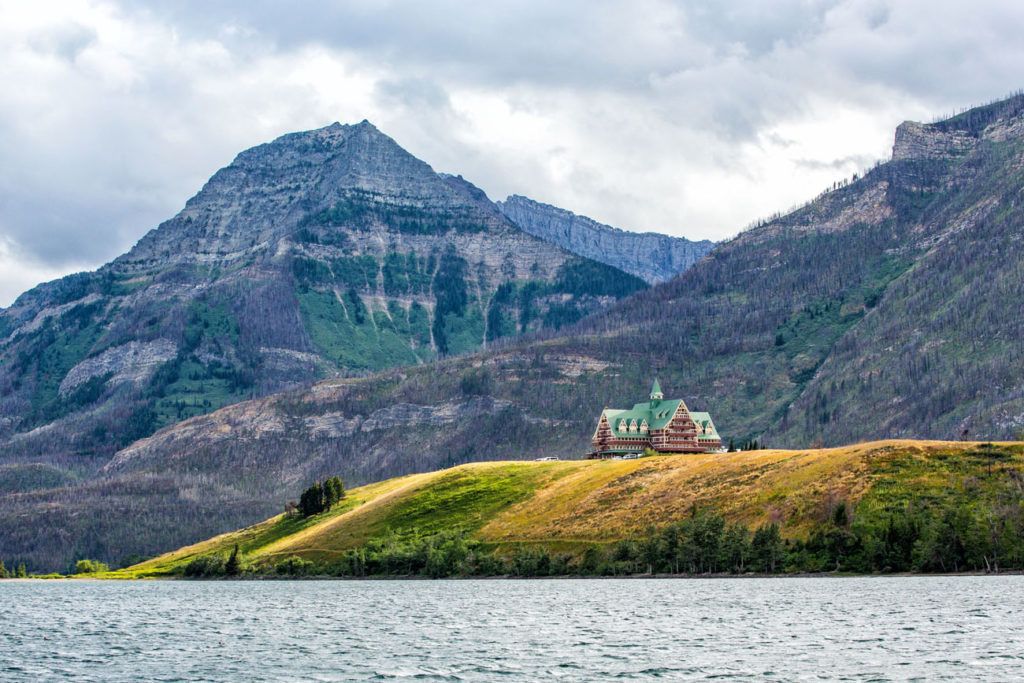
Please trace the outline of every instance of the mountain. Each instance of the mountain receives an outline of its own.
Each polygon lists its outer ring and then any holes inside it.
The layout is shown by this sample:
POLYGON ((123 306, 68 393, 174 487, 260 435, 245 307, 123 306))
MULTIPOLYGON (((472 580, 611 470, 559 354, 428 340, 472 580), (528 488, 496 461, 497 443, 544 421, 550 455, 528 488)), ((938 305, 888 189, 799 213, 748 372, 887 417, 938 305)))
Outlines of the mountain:
POLYGON ((714 243, 708 240, 694 241, 657 233, 633 233, 599 223, 589 218, 518 195, 511 195, 503 202, 496 203, 508 218, 526 232, 574 253, 612 266, 641 278, 650 284, 666 281, 690 267, 714 247, 714 243))
POLYGON ((485 462, 379 482, 351 490, 339 504, 317 515, 280 514, 257 525, 179 549, 111 575, 123 578, 181 575, 196 572, 199 557, 207 560, 204 571, 224 561, 237 545, 244 563, 257 572, 359 575, 422 573, 435 576, 470 573, 588 573, 765 571, 763 541, 752 540, 748 531, 781 521, 780 532, 792 543, 776 547, 775 571, 939 571, 1007 569, 1024 566, 1024 520, 1018 506, 1024 499, 1017 483, 1024 474, 1024 445, 901 441, 883 441, 825 450, 763 450, 738 453, 655 457, 629 461, 485 462), (653 528, 661 532, 661 543, 645 543, 653 528), (962 540, 960 544, 947 542, 951 531, 962 540))
POLYGON ((896 132, 893 158, 788 214, 762 223, 717 247, 680 276, 634 294, 568 327, 494 345, 476 353, 359 377, 339 378, 242 403, 171 425, 101 461, 101 471, 71 482, 66 468, 28 462, 0 473, 0 487, 19 492, 0 497, 0 548, 38 568, 62 568, 72 558, 86 556, 116 562, 173 548, 266 518, 315 479, 338 473, 353 485, 475 461, 585 453, 601 408, 642 399, 655 375, 669 398, 683 398, 692 410, 709 410, 726 442, 757 438, 774 446, 832 445, 891 437, 1013 439, 1024 427, 1024 319, 1018 311, 1024 288, 1024 99, 1019 95, 933 124, 903 123, 896 132))
POLYGON ((78 274, 36 287, 0 313, 0 443, 7 460, 53 463, 69 477, 88 475, 121 447, 168 424, 230 404, 330 376, 356 375, 399 365, 413 365, 477 349, 499 339, 545 328, 556 329, 646 286, 640 279, 545 243, 514 226, 481 191, 462 178, 438 174, 367 122, 291 134, 240 153, 230 165, 218 171, 180 213, 143 237, 132 250, 95 272, 78 274))

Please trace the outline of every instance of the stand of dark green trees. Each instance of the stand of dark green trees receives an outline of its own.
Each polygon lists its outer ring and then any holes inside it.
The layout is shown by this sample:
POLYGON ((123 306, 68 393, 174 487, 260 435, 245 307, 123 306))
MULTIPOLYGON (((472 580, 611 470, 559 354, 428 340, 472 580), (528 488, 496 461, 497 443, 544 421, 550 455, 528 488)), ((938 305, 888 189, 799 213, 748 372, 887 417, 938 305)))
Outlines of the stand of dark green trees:
POLYGON ((320 482, 316 482, 308 488, 302 492, 297 508, 299 513, 307 517, 329 510, 344 498, 345 493, 343 481, 340 477, 334 476, 320 482))
POLYGON ((468 575, 544 576, 549 575, 724 574, 767 574, 835 572, 858 573, 996 571, 1024 569, 1024 508, 998 518, 976 517, 968 510, 956 507, 917 512, 908 509, 874 521, 854 522, 845 503, 838 503, 827 519, 815 526, 804 540, 786 540, 778 523, 767 523, 752 530, 740 524, 728 524, 720 514, 696 510, 689 518, 635 538, 605 546, 592 544, 580 554, 552 553, 541 546, 525 546, 508 553, 495 553, 486 545, 455 533, 374 541, 363 548, 349 551, 338 563, 316 567, 308 566, 303 571, 348 576, 403 575, 447 576, 468 575))

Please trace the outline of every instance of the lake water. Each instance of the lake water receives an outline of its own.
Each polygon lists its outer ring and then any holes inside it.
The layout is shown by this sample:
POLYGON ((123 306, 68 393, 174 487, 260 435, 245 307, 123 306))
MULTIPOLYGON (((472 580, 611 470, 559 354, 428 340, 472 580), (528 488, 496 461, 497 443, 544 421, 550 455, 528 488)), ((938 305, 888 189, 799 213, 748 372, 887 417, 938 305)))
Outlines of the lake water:
POLYGON ((1024 680, 1024 576, 991 577, 795 578, 724 580, 577 580, 194 582, 0 581, 0 681, 281 681, 418 680, 514 681, 695 680, 708 678, 762 680, 1024 680))

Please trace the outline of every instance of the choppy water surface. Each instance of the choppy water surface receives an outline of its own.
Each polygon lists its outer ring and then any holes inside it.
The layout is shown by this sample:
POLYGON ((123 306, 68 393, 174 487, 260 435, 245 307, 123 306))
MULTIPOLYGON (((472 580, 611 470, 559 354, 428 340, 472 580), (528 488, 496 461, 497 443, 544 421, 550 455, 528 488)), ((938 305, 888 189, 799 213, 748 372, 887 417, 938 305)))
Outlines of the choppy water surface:
POLYGON ((725 580, 639 580, 186 582, 0 581, 0 680, 153 681, 280 681, 417 680, 594 681, 618 679, 895 680, 1023 680, 1024 674, 1024 577, 804 578, 725 580))

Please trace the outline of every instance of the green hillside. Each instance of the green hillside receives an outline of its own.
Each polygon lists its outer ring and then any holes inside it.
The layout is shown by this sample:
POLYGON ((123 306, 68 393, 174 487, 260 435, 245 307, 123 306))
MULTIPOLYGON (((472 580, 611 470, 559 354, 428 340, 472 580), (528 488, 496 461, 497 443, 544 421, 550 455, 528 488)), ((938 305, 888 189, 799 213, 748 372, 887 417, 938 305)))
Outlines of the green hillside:
POLYGON ((244 571, 256 574, 311 573, 335 575, 426 574, 437 576, 467 574, 632 573, 654 571, 958 571, 1024 567, 1024 443, 991 444, 913 441, 883 441, 831 449, 758 451, 606 461, 485 462, 393 479, 351 490, 335 508, 309 518, 287 513, 108 575, 117 578, 173 576, 198 573, 204 565, 221 563, 237 545, 244 571))

